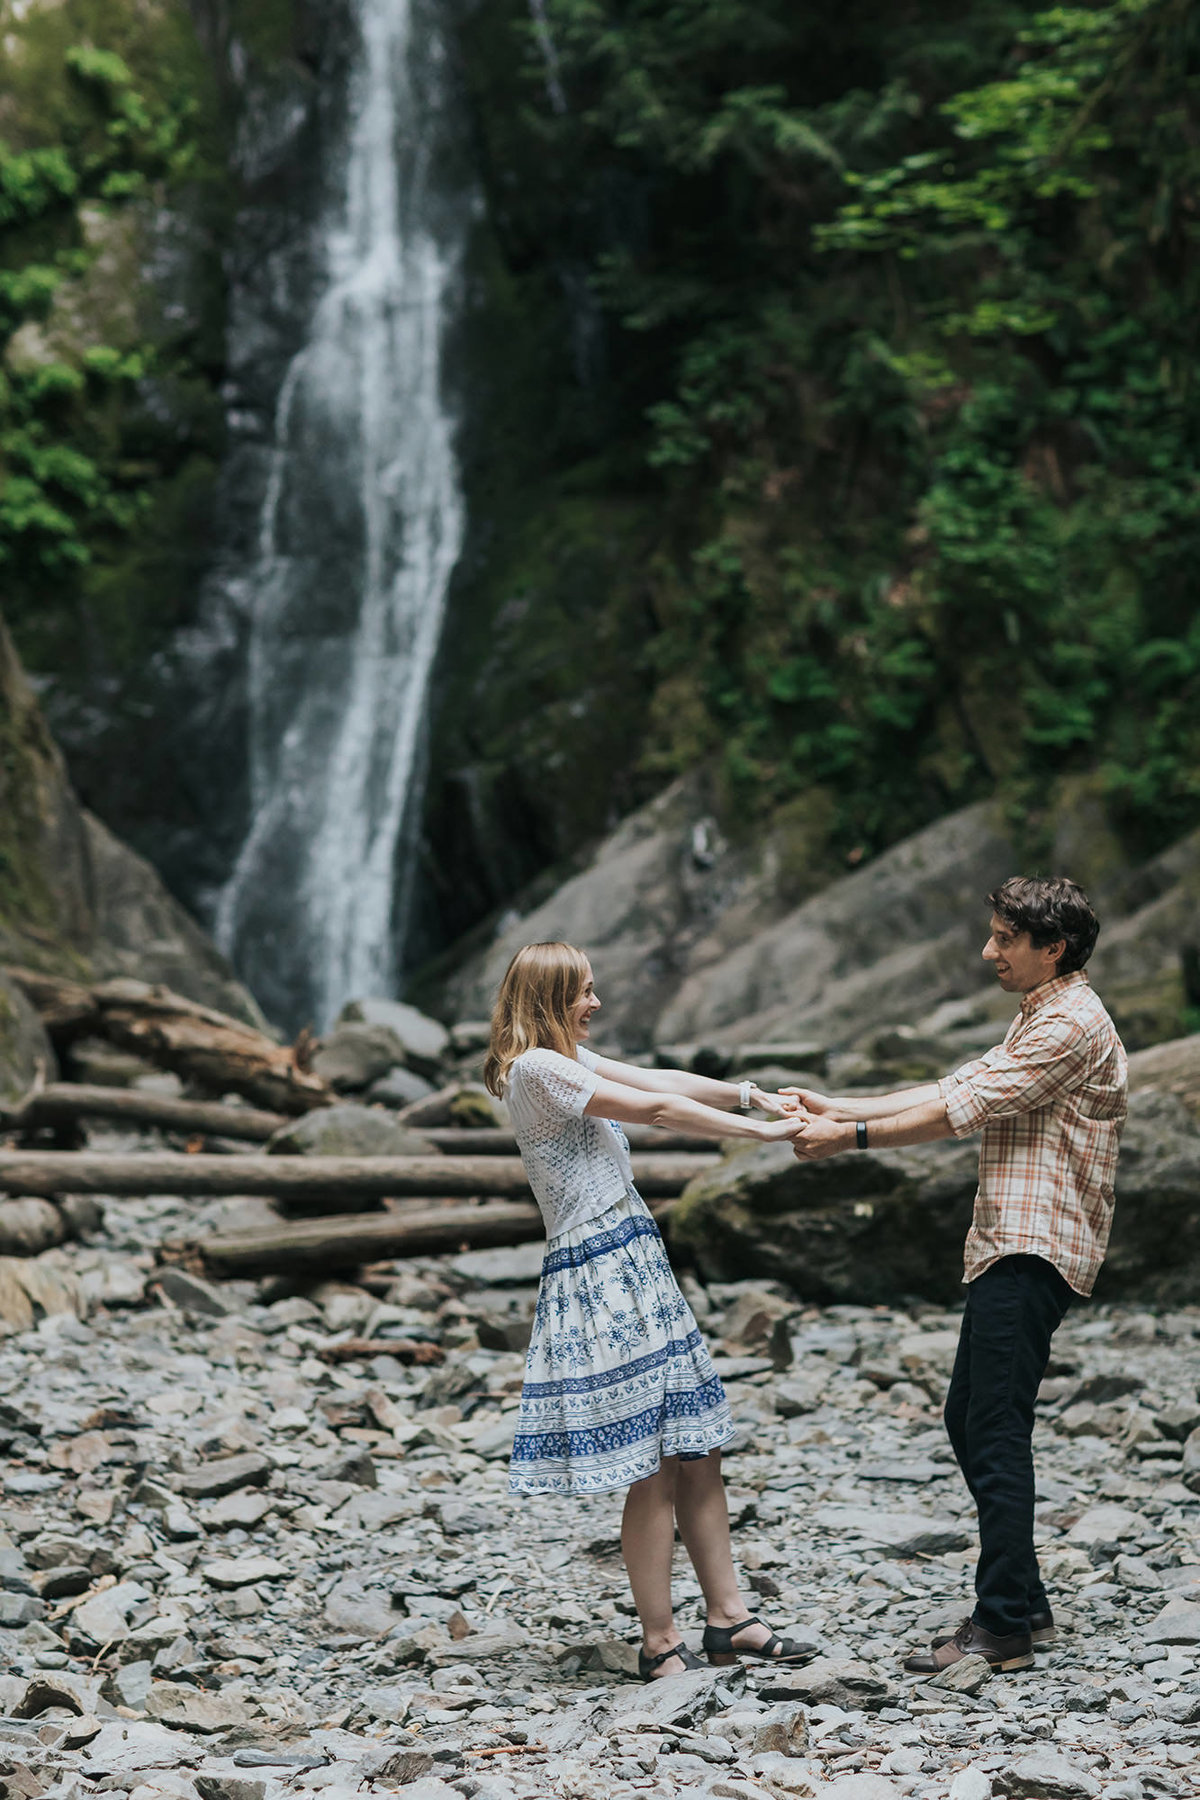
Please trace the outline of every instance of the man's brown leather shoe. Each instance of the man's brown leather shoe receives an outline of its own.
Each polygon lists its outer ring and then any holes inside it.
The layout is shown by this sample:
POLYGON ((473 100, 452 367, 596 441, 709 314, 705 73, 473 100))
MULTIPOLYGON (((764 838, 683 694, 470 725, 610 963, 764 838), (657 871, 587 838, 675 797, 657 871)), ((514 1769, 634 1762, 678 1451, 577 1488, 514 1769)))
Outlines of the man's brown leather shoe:
MULTIPOLYGON (((1052 1648, 1057 1642, 1057 1632, 1052 1612, 1048 1610, 1029 1614, 1029 1628, 1033 1650, 1037 1651, 1052 1648)), ((961 1625, 971 1622, 967 1619, 962 1621, 951 1630, 942 1630, 935 1634, 932 1640, 932 1648, 937 1649, 950 1642, 961 1625)))
POLYGON ((926 1651, 915 1652, 905 1660, 904 1667, 912 1673, 937 1674, 969 1655, 980 1655, 995 1669, 1006 1672, 1031 1667, 1035 1659, 1029 1630, 1000 1637, 989 1632, 969 1618, 962 1622, 951 1639, 926 1651))

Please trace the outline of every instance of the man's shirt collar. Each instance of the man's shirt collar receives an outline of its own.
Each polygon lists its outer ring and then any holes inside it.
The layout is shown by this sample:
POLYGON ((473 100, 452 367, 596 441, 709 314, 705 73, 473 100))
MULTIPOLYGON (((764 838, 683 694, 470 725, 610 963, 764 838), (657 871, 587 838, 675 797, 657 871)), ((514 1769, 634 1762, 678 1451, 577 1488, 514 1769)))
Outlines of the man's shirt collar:
POLYGON ((1028 1017, 1073 987, 1090 984, 1085 970, 1076 970, 1061 976, 1054 977, 1032 989, 1022 996, 1019 1010, 1028 1017))

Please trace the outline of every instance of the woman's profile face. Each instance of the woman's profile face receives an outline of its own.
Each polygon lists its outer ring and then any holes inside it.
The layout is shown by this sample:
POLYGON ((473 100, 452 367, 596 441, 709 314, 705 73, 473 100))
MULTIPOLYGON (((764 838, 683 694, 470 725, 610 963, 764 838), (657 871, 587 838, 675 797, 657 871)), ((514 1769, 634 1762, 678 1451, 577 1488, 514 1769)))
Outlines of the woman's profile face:
POLYGON ((576 1041, 587 1041, 591 1017, 600 1008, 601 1002, 594 990, 592 969, 589 962, 586 966, 583 986, 579 995, 570 1009, 571 1022, 575 1033, 576 1041))

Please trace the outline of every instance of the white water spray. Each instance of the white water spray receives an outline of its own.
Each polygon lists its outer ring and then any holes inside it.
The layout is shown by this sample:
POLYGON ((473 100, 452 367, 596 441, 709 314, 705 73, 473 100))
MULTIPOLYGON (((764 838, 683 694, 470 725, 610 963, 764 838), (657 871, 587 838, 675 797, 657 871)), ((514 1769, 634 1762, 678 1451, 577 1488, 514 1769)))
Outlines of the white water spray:
POLYGON ((423 44, 419 82, 412 75, 410 0, 355 0, 361 43, 339 190, 321 229, 327 280, 305 346, 291 363, 280 391, 255 565, 240 584, 250 596, 249 665, 251 826, 218 906, 217 936, 269 1010, 284 1018, 303 1008, 323 1027, 348 997, 392 992, 397 977, 396 946, 403 934, 405 828, 411 821, 427 692, 450 580, 462 543, 463 511, 450 416, 442 397, 441 343, 457 271, 458 245, 432 229, 438 208, 423 117, 435 106, 440 46, 423 44))

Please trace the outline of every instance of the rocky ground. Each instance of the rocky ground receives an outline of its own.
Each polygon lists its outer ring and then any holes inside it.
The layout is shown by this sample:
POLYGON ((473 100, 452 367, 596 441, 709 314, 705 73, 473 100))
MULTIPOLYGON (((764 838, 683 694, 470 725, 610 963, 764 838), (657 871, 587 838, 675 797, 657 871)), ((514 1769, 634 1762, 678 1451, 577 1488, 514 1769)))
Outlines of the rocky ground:
MULTIPOLYGON (((975 1663, 934 1684, 904 1675, 902 1653, 966 1608, 972 1559, 972 1513, 938 1421, 957 1320, 937 1309, 800 1308, 779 1287, 689 1285, 744 1431, 727 1465, 737 1558, 767 1618, 819 1647, 806 1668, 711 1670, 646 1687, 628 1679, 637 1638, 616 1545, 621 1499, 510 1501, 506 1468, 538 1251, 480 1252, 400 1268, 385 1292, 332 1283, 303 1294, 241 1284, 212 1289, 155 1267, 153 1245, 231 1207, 111 1201, 102 1235, 37 1259, 40 1322, 0 1343, 0 1429, 7 1452, 0 1520, 0 1785, 19 1800, 126 1790, 137 1800, 271 1800, 323 1790, 331 1799, 401 1788, 415 1800, 711 1794, 714 1800, 1055 1797, 1200 1795, 1200 1307, 1151 1316, 1132 1308, 1081 1307, 1061 1328, 1038 1426, 1039 1532, 1063 1638, 1032 1670, 1004 1678, 975 1663), (389 1353, 389 1337, 442 1346, 442 1364, 409 1368, 389 1353)), ((679 1553, 679 1614, 699 1641, 698 1591, 679 1553)))

